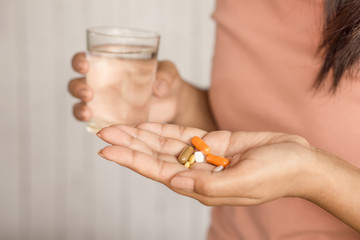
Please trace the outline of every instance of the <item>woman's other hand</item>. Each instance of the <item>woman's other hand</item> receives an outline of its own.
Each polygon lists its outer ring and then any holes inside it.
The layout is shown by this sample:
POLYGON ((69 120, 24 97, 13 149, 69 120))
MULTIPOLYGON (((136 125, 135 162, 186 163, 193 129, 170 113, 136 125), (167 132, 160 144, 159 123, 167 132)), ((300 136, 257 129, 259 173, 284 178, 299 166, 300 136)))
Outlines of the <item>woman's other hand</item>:
MULTIPOLYGON (((156 79, 153 85, 153 96, 150 109, 150 121, 161 122, 174 122, 177 115, 179 94, 183 88, 184 85, 188 85, 181 78, 175 65, 169 61, 160 61, 158 64, 156 79)), ((90 86, 86 82, 86 76, 74 79, 72 79, 68 85, 68 89, 71 95, 80 100, 80 102, 75 104, 73 108, 73 113, 75 118, 81 121, 89 121, 92 115, 91 110, 86 104, 88 102, 93 98, 93 92, 90 86)), ((85 75, 89 69, 89 63, 87 62, 85 53, 81 52, 74 55, 72 62, 73 69, 77 72, 85 75)))

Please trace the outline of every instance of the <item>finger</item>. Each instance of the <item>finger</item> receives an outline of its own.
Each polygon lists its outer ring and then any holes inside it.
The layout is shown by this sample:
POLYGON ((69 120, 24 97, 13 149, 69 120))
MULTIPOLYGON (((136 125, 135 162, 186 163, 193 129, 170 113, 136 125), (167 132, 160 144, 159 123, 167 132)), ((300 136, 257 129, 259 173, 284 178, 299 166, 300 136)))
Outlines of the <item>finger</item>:
MULTIPOLYGON (((241 131, 230 134, 228 142, 230 143, 223 156, 232 156, 240 152, 244 152, 251 148, 262 145, 274 143, 285 142, 295 142, 302 145, 307 147, 310 146, 309 142, 304 138, 300 136, 283 133, 273 132, 239 132, 241 131)), ((211 141, 215 141, 215 139, 211 139, 211 141)))
POLYGON ((151 132, 165 138, 170 138, 186 143, 186 144, 191 145, 191 140, 194 136, 198 136, 202 139, 207 133, 206 131, 196 128, 188 127, 177 125, 172 124, 152 123, 144 123, 139 125, 138 124, 137 128, 143 130, 151 132))
MULTIPOLYGON (((108 160, 115 162, 136 172, 143 176, 162 183, 166 185, 171 188, 169 182, 173 176, 180 172, 191 172, 182 165, 177 163, 171 163, 163 161, 146 154, 139 152, 133 151, 129 149, 118 146, 108 146, 100 151, 99 155, 108 160)), ((194 192, 184 191, 177 189, 172 189, 175 191, 183 195, 188 196, 194 198, 207 205, 235 204, 237 199, 227 198, 214 198, 205 196, 194 192)), ((201 172, 205 172, 202 169, 201 172)))
MULTIPOLYGON (((117 163, 134 171, 138 173, 147 178, 160 182, 166 185, 171 188, 169 182, 173 176, 180 172, 186 172, 190 171, 182 165, 177 163, 173 163, 165 162, 146 154, 140 152, 136 152, 129 149, 118 146, 108 146, 100 151, 99 155, 104 158, 117 163)), ((196 199, 202 203, 209 206, 221 205, 225 204, 230 205, 234 205, 237 203, 237 199, 233 198, 213 198, 202 195, 194 192, 184 191, 177 189, 172 189, 176 192, 185 196, 191 197, 196 199)))
MULTIPOLYGON (((223 178, 224 174, 223 172, 214 173, 210 171, 203 171, 196 170, 192 171, 182 172, 174 176, 170 183, 172 187, 181 190, 192 192, 208 197, 229 197, 224 195, 221 189, 224 185, 225 180, 224 182, 223 178), (190 181, 192 181, 192 185, 189 184, 190 181)), ((234 184, 233 182, 229 185, 234 184)))
POLYGON ((207 133, 206 131, 197 128, 187 127, 172 124, 150 123, 143 123, 138 126, 139 129, 142 129, 147 131, 152 132, 162 137, 169 138, 181 141, 189 145, 192 145, 191 140, 194 136, 198 136, 204 140, 211 148, 211 152, 217 155, 226 156, 226 150, 230 142, 231 132, 227 131, 219 131, 207 133))
POLYGON ((208 198, 236 198, 240 201, 246 201, 250 200, 254 202, 263 200, 262 199, 254 197, 257 194, 252 194, 252 189, 248 188, 246 173, 238 170, 235 171, 233 168, 227 168, 226 170, 219 172, 206 171, 200 170, 184 171, 177 174, 172 178, 170 184, 172 188, 177 189, 181 191, 191 192, 208 198), (190 181, 189 179, 193 180, 193 184, 191 187, 188 183, 186 186, 186 181, 190 181), (240 176, 244 175, 245 177, 240 176))
POLYGON ((72 66, 75 71, 82 74, 86 74, 88 72, 89 66, 89 65, 86 59, 86 54, 84 52, 80 52, 80 53, 75 54, 72 59, 72 66))
POLYGON ((282 138, 284 138, 283 141, 288 141, 295 142, 306 147, 310 147, 311 146, 307 139, 304 138, 304 137, 296 135, 292 135, 286 134, 287 135, 282 138))
POLYGON ((192 145, 191 140, 194 136, 198 136, 204 140, 211 148, 211 152, 217 155, 226 156, 226 150, 230 142, 231 132, 227 131, 217 131, 208 133, 205 131, 197 128, 187 127, 172 124, 150 123, 143 123, 138 126, 139 129, 142 129, 147 131, 152 132, 160 136, 160 137, 169 138, 181 141, 189 145, 192 145))
POLYGON ((232 133, 228 131, 213 131, 215 132, 210 132, 203 137, 203 139, 211 149, 211 153, 216 155, 229 157, 228 156, 226 152, 229 146, 231 138, 232 133))
MULTIPOLYGON (((148 132, 140 133, 141 137, 137 137, 139 131, 135 128, 136 133, 129 134, 119 128, 115 127, 106 127, 99 131, 97 134, 100 138, 107 142, 111 144, 120 146, 128 148, 134 151, 138 151, 155 157, 165 161, 177 162, 177 156, 181 150, 178 150, 180 146, 184 146, 185 144, 178 142, 169 143, 164 145, 164 151, 159 151, 160 148, 155 144, 148 144, 150 143, 154 143, 153 136, 147 137, 147 133, 154 135, 154 134, 148 132)), ((131 133, 132 127, 127 127, 131 133)), ((155 140, 158 137, 154 136, 155 140)))
POLYGON ((208 206, 225 205, 252 205, 260 203, 263 200, 244 195, 242 196, 236 196, 233 178, 231 182, 226 181, 221 182, 224 177, 225 172, 212 173, 212 172, 201 170, 199 171, 195 170, 190 171, 183 171, 176 174, 174 176, 170 181, 169 187, 174 191, 183 195, 191 197, 196 199, 202 203, 208 206))
POLYGON ((75 104, 73 108, 73 114, 75 117, 77 119, 81 121, 89 121, 91 119, 92 113, 90 109, 88 108, 84 102, 80 102, 80 103, 75 104))
POLYGON ((202 195, 197 193, 184 191, 177 189, 176 189, 169 187, 171 189, 175 192, 182 195, 193 198, 197 200, 202 204, 208 206, 249 206, 262 203, 263 201, 257 199, 242 197, 210 197, 202 195))
POLYGON ((156 79, 153 85, 153 92, 155 96, 160 97, 165 97, 170 95, 172 87, 174 83, 175 82, 180 79, 180 77, 176 67, 171 61, 160 61, 158 64, 156 79))
POLYGON ((115 162, 136 172, 144 176, 153 180, 167 184, 172 176, 178 172, 186 170, 184 166, 176 162, 171 162, 163 161, 151 155, 146 154, 141 152, 134 151, 130 149, 119 146, 107 146, 99 152, 99 155, 111 161, 115 162))
MULTIPOLYGON (((111 131, 112 127, 118 130, 117 133, 121 135, 120 131, 128 134, 127 141, 136 141, 134 142, 140 141, 145 144, 153 151, 161 153, 169 154, 174 156, 178 156, 187 144, 181 141, 161 136, 157 134, 141 129, 123 125, 115 125, 110 127, 108 131, 111 131)), ((114 136, 110 140, 112 144, 114 141, 120 141, 114 136)))
POLYGON ((87 83, 85 78, 78 78, 70 81, 68 85, 68 90, 72 96, 73 96, 80 99, 85 102, 86 102, 90 101, 93 97, 93 91, 87 83))

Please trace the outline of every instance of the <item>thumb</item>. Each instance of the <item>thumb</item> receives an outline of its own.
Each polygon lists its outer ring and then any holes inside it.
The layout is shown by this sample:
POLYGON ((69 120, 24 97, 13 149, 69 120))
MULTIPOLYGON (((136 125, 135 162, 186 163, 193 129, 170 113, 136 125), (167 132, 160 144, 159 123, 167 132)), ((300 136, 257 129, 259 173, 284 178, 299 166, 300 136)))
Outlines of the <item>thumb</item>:
POLYGON ((177 174, 171 179, 170 184, 171 187, 177 190, 196 193, 205 196, 213 197, 217 197, 221 195, 228 195, 223 193, 224 189, 224 185, 227 185, 228 183, 227 179, 225 180, 222 172, 217 173, 215 174, 210 171, 204 170, 187 170, 189 171, 184 171, 177 174))
POLYGON ((158 64, 157 74, 156 75, 156 79, 153 85, 153 92, 155 96, 160 97, 165 97, 169 96, 172 92, 172 90, 174 87, 174 83, 176 83, 180 78, 179 74, 175 65, 170 61, 160 61, 158 64))

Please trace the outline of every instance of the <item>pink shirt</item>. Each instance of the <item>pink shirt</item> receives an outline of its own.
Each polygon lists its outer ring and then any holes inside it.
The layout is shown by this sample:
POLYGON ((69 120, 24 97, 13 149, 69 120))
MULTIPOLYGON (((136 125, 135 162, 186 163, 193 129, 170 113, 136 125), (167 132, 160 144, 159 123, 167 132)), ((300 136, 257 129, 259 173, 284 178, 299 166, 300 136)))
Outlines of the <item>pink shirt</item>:
MULTIPOLYGON (((325 90, 316 91, 311 87, 321 64, 321 58, 315 54, 321 37, 323 0, 218 0, 214 18, 217 24, 216 44, 213 63, 212 83, 209 93, 211 105, 219 127, 226 130, 265 131, 286 132, 305 136, 313 146, 332 152, 360 168, 360 80, 345 79, 336 95, 331 95, 325 90)), ((315 205, 302 199, 292 198, 283 198, 259 206, 247 207, 214 207, 212 215, 212 223, 209 233, 209 239, 223 240, 228 239, 277 239, 360 239, 360 234, 315 205)))

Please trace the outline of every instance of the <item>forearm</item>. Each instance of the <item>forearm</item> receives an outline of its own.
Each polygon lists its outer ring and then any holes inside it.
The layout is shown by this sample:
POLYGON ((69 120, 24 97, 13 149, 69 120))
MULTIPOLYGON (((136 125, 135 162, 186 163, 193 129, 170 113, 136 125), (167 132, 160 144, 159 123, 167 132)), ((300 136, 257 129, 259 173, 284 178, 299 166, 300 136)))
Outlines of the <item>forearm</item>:
POLYGON ((316 150, 316 159, 317 163, 314 170, 319 176, 313 175, 316 179, 314 179, 317 184, 313 186, 317 186, 310 191, 306 198, 318 205, 356 230, 360 232, 360 169, 335 156, 320 150, 316 150))
POLYGON ((191 85, 187 83, 185 83, 179 95, 178 110, 175 118, 174 123, 180 125, 200 128, 209 131, 213 131, 217 129, 210 107, 208 99, 208 92, 203 90, 198 89, 191 85))

